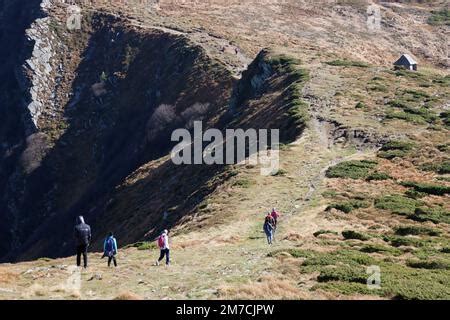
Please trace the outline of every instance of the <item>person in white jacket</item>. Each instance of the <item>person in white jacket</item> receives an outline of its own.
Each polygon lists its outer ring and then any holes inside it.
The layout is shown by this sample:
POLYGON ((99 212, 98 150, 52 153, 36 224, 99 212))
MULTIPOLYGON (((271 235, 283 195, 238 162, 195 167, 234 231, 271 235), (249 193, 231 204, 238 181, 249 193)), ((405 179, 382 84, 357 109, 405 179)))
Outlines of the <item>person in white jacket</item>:
POLYGON ((167 229, 162 232, 158 239, 158 245, 160 249, 160 256, 158 260, 156 261, 156 265, 158 266, 161 260, 165 257, 166 257, 166 266, 170 265, 170 251, 168 231, 167 229))

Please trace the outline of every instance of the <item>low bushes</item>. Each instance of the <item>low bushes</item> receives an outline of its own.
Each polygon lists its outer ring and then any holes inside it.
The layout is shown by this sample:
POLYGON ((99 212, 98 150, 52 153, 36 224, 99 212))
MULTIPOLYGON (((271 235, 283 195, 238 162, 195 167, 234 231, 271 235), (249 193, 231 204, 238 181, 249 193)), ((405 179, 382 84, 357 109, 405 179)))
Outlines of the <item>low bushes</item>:
POLYGON ((333 60, 325 63, 331 66, 350 67, 355 67, 366 68, 370 66, 366 63, 358 61, 344 60, 333 60))
POLYGON ((422 204, 420 201, 402 196, 402 195, 395 194, 393 195, 387 195, 375 200, 375 207, 379 209, 388 210, 393 213, 407 215, 411 215, 415 213, 416 208, 422 204))
POLYGON ((440 235, 440 231, 435 229, 421 226, 408 225, 410 226, 399 226, 394 229, 396 235, 402 235, 400 236, 411 235, 423 235, 434 236, 438 236, 440 235))
POLYGON ((366 160, 355 160, 353 161, 348 161, 340 163, 334 166, 329 168, 326 172, 326 176, 329 178, 343 178, 360 179, 364 179, 368 177, 371 170, 376 167, 377 163, 378 162, 366 160))
POLYGON ((346 230, 342 232, 342 236, 347 240, 351 239, 355 239, 365 241, 370 239, 370 236, 366 234, 361 233, 351 230, 346 230))
POLYGON ((366 201, 360 200, 349 200, 351 201, 330 204, 327 208, 326 211, 328 211, 333 208, 343 212, 346 213, 350 213, 352 210, 362 208, 366 208, 370 207, 370 203, 366 201))
POLYGON ((379 157, 388 159, 392 159, 396 157, 403 157, 407 155, 415 146, 414 143, 407 141, 395 141, 395 140, 387 143, 383 145, 377 155, 379 157))
POLYGON ((442 185, 431 184, 427 183, 422 183, 407 181, 406 181, 399 183, 403 186, 412 188, 416 191, 434 195, 437 195, 441 196, 446 194, 450 194, 450 187, 442 185))
POLYGON ((367 181, 371 181, 373 180, 378 181, 391 179, 392 177, 386 173, 382 172, 372 172, 366 179, 367 181))

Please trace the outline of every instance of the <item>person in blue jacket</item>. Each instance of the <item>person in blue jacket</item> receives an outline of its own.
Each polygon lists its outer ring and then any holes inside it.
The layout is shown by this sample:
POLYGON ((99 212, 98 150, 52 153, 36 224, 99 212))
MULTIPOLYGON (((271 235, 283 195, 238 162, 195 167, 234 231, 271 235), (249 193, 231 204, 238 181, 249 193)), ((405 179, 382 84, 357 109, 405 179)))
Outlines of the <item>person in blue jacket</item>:
POLYGON ((110 266, 111 262, 112 260, 113 262, 115 267, 117 267, 117 263, 115 255, 117 254, 117 242, 115 238, 114 237, 112 232, 110 232, 104 242, 104 253, 102 258, 104 257, 108 257, 108 267, 110 266))

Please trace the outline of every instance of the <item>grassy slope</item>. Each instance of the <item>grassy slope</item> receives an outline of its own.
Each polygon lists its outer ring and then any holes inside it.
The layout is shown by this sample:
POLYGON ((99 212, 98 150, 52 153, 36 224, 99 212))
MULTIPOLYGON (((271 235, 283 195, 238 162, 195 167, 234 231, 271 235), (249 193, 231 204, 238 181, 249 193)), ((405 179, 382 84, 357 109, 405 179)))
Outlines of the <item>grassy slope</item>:
MULTIPOLYGON (((260 176, 258 167, 235 167, 239 172, 228 185, 214 193, 193 220, 176 228, 173 243, 173 265, 169 269, 151 266, 157 254, 156 249, 140 250, 133 248, 121 250, 119 257, 120 266, 117 270, 107 269, 97 254, 92 256, 92 267, 84 273, 81 292, 74 292, 51 286, 68 277, 63 265, 70 265, 73 258, 2 266, 3 273, 1 297, 44 298, 135 298, 139 297, 152 299, 167 298, 356 298, 366 297, 437 298, 450 297, 445 285, 448 281, 448 235, 448 224, 421 223, 387 210, 377 208, 375 201, 386 195, 405 193, 409 189, 396 182, 402 180, 431 181, 444 185, 449 183, 436 179, 440 174, 419 171, 420 159, 432 160, 429 153, 421 157, 420 147, 402 157, 389 160, 377 157, 373 149, 356 152, 349 144, 336 143, 332 135, 324 136, 320 127, 310 125, 299 140, 281 149, 281 161, 282 175, 265 177, 260 176), (333 178, 325 178, 326 169, 337 162, 354 161, 363 159, 375 160, 379 164, 369 169, 388 173, 394 179, 366 181, 363 176, 349 178, 333 178), (272 248, 266 245, 261 229, 261 216, 272 206, 277 207, 283 214, 276 244, 272 248), (361 282, 364 266, 377 263, 382 269, 385 288, 378 291, 369 291, 361 282), (355 199, 369 202, 368 208, 357 208, 346 214, 334 209, 324 211, 330 203, 350 201, 355 199), (428 226, 439 232, 437 237, 426 234, 396 235, 396 226, 428 226), (340 233, 345 230, 352 230, 369 235, 369 240, 344 240, 340 233), (320 230, 336 231, 315 238, 314 233, 320 230), (437 261, 441 264, 419 264, 420 261, 430 262, 437 261), (351 269, 356 264, 359 275, 351 269), (348 254, 338 253, 346 248, 348 254)), ((426 142, 428 149, 442 144, 442 131, 448 131, 442 126, 441 131, 427 130, 421 125, 404 122, 402 129, 410 128, 411 132, 403 131, 416 145, 426 142)), ((421 200, 431 207, 441 206, 448 211, 448 196, 425 195, 421 200)), ((357 117, 343 114, 347 121, 356 121, 357 117)), ((434 151, 433 156, 445 157, 445 153, 434 151)), ((370 120, 370 111, 363 115, 370 120)), ((320 93, 315 87, 313 92, 320 93)))
POLYGON ((238 175, 211 195, 193 219, 178 226, 172 239, 173 265, 169 268, 151 266, 157 255, 156 249, 139 250, 135 248, 122 249, 118 257, 120 266, 117 270, 107 269, 99 254, 91 255, 92 267, 83 272, 81 291, 61 288, 68 276, 67 266, 73 264, 73 258, 50 260, 0 266, 0 298, 70 298, 79 299, 141 298, 154 299, 192 298, 309 298, 316 299, 339 298, 448 298, 449 234, 448 223, 412 220, 417 208, 433 209, 432 216, 440 219, 449 215, 448 195, 413 194, 413 187, 406 187, 398 182, 411 181, 449 186, 448 175, 422 170, 424 163, 448 161, 448 128, 440 115, 443 106, 449 98, 448 83, 439 70, 428 69, 413 76, 409 73, 396 74, 382 67, 333 66, 326 63, 337 59, 334 55, 321 56, 311 48, 311 52, 289 52, 308 61, 312 78, 304 90, 310 99, 312 120, 299 140, 281 150, 282 175, 265 177, 260 176, 258 167, 237 167, 238 175), (383 157, 372 145, 357 152, 349 137, 355 128, 363 129, 374 136, 414 142, 414 148, 395 153, 396 157, 383 157), (371 172, 388 173, 389 179, 366 181, 366 176, 325 178, 327 167, 350 160, 372 160, 378 162, 371 172), (274 247, 267 247, 261 228, 262 214, 275 205, 283 214, 274 247), (373 264, 381 266, 382 290, 371 291, 362 283, 365 275, 364 267, 373 264), (337 122, 350 132, 342 138, 325 123, 318 120, 318 116, 337 122), (409 208, 410 212, 399 212, 390 201, 382 208, 376 203, 388 196, 400 197, 400 208, 409 208), (326 210, 331 204, 353 204, 347 214, 335 209, 326 210), (341 232, 350 230, 354 236, 363 233, 362 240, 344 238, 341 232), (365 202, 365 206, 354 206, 356 200, 365 202), (389 103, 398 100, 407 105, 389 103), (321 230, 322 235, 313 236, 321 230))

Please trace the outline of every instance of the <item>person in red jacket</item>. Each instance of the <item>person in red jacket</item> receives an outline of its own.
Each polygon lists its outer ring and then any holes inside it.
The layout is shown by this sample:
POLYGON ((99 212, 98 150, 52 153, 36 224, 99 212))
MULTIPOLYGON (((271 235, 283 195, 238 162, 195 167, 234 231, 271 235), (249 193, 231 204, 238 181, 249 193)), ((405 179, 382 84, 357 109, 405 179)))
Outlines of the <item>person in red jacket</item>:
POLYGON ((273 218, 274 224, 273 233, 273 237, 275 236, 275 232, 277 227, 277 221, 280 215, 275 209, 276 208, 272 208, 271 217, 273 218))

